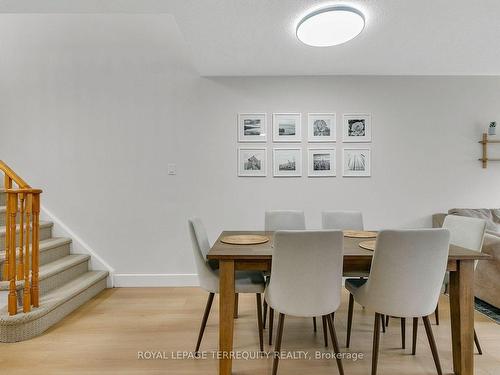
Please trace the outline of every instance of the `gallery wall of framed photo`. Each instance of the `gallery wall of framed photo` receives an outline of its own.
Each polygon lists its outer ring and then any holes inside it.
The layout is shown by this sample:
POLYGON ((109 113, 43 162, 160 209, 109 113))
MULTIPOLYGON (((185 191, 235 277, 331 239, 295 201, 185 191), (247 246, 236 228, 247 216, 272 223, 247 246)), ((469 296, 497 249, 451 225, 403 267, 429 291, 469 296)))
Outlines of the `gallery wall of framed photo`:
POLYGON ((337 116, 336 112, 322 113, 309 113, 305 114, 294 112, 268 114, 264 112, 247 112, 238 114, 237 118, 238 162, 238 177, 266 177, 270 168, 273 177, 303 177, 303 158, 307 164, 305 170, 308 177, 337 177, 337 158, 340 153, 342 177, 371 177, 371 164, 372 118, 371 113, 343 113, 341 117, 341 140, 337 136, 337 116), (268 165, 268 153, 272 154, 271 162, 272 166, 268 165), (268 117, 271 124, 271 131, 268 127, 268 117), (303 132, 303 123, 308 129, 303 132), (273 145, 268 149, 269 141, 273 145), (304 144, 308 145, 305 150, 304 144))

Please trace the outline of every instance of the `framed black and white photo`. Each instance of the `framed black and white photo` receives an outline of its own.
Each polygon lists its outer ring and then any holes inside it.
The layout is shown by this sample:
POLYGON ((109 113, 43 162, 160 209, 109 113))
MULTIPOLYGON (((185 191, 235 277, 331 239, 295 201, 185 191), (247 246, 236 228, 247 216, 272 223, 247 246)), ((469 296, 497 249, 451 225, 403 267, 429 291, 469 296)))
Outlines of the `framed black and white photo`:
POLYGON ((308 113, 308 142, 336 142, 336 115, 333 113, 328 114, 326 113, 308 113))
POLYGON ((343 119, 343 142, 372 142, 372 131, 371 114, 344 114, 343 119))
POLYGON ((308 177, 331 177, 336 176, 336 152, 335 148, 308 148, 308 177))
POLYGON ((371 150, 368 148, 351 148, 343 148, 343 176, 348 177, 366 177, 371 176, 371 150))
POLYGON ((273 148, 273 161, 274 177, 284 177, 289 176, 294 177, 298 177, 302 176, 302 150, 299 148, 273 148))
POLYGON ((301 113, 273 113, 273 142, 300 142, 302 138, 301 137, 301 113))
POLYGON ((239 113, 238 116, 238 142, 267 142, 267 115, 264 113, 257 113, 253 114, 247 113, 239 113))
POLYGON ((261 177, 265 177, 267 174, 267 148, 263 147, 240 147, 238 150, 238 176, 261 177))

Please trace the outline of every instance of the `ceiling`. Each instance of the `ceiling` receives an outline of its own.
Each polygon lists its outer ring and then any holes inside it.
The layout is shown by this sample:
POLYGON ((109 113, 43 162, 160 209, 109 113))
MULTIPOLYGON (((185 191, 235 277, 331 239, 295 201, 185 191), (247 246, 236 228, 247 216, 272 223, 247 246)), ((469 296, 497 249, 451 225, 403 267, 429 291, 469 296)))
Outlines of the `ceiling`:
POLYGON ((500 75, 500 0, 418 0, 357 0, 341 2, 334 1, 288 0, 4 0, 0 4, 0 12, 18 13, 167 13, 173 16, 181 31, 183 40, 190 52, 192 62, 200 74, 206 76, 326 75, 500 75), (295 36, 296 22, 311 9, 338 3, 356 6, 365 13, 367 21, 364 32, 351 42, 338 46, 323 48, 308 47, 300 43, 295 36))

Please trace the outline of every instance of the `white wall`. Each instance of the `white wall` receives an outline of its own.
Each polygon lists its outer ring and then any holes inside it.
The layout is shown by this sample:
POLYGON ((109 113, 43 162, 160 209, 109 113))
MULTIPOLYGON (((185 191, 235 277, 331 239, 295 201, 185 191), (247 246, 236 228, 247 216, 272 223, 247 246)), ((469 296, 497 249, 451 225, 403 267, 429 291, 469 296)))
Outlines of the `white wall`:
MULTIPOLYGON (((205 220, 212 241, 222 229, 255 229, 263 227, 263 214, 266 209, 305 209, 310 228, 318 227, 322 209, 362 209, 367 228, 430 226, 430 214, 454 207, 499 207, 500 163, 483 170, 477 159, 480 155, 479 137, 489 121, 500 120, 500 77, 383 77, 201 78, 191 68, 182 38, 172 18, 165 15, 0 15, 0 158, 10 164, 34 186, 44 188, 43 204, 77 234, 120 274, 156 274, 150 279, 157 283, 190 283, 194 278, 164 276, 174 274, 191 274, 195 272, 186 225, 188 216, 197 215, 205 220), (270 116, 272 112, 336 112, 339 119, 344 112, 369 111, 373 115, 372 178, 273 178, 271 168, 266 178, 237 178, 236 114, 249 111, 267 112, 270 116), (167 176, 166 163, 177 163, 177 176, 167 176)), ((268 141, 268 160, 272 160, 272 142, 268 141)))

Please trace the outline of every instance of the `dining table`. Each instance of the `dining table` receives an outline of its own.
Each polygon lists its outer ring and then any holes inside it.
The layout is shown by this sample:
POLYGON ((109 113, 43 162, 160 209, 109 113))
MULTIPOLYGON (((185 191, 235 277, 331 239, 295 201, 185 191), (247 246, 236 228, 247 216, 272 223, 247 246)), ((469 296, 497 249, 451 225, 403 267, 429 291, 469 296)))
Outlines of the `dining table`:
MULTIPOLYGON (((271 267, 273 252, 273 232, 265 231, 223 231, 207 254, 207 259, 219 261, 219 267, 219 375, 228 375, 232 374, 234 317, 235 305, 235 272, 242 270, 267 271, 272 273, 271 267), (229 244, 221 241, 228 236, 240 236, 243 235, 254 235, 267 237, 269 241, 259 244, 229 244)), ((447 267, 449 274, 449 296, 450 302, 453 370, 456 375, 473 375, 474 371, 473 341, 474 333, 474 294, 473 290, 474 276, 474 261, 488 259, 489 255, 450 244, 447 267)), ((343 270, 344 274, 356 272, 363 273, 369 272, 374 252, 358 245, 367 238, 358 238, 344 237, 344 243, 343 270)))

